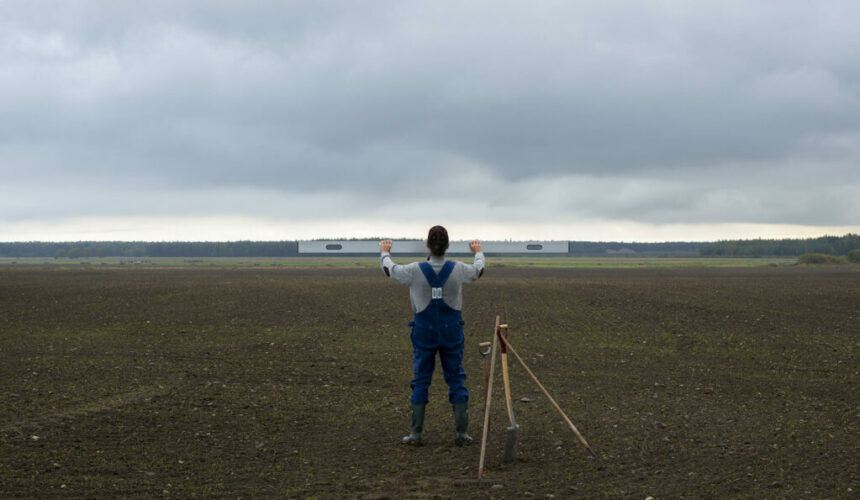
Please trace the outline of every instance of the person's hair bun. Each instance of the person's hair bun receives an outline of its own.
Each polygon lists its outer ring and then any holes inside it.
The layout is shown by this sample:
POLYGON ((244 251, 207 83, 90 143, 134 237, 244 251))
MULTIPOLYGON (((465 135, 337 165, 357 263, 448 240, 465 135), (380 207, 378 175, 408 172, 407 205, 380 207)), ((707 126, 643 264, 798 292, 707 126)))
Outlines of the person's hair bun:
POLYGON ((444 227, 438 225, 433 227, 428 231, 427 244, 428 248, 433 256, 443 256, 449 245, 449 239, 447 231, 444 227))

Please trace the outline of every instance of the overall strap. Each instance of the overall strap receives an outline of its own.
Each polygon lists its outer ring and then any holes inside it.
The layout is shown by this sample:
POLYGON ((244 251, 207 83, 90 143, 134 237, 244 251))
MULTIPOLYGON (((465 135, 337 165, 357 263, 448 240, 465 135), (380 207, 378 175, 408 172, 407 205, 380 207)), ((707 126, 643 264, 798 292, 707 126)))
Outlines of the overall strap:
POLYGON ((419 267, 429 284, 432 286, 436 276, 433 270, 431 265, 427 262, 420 262, 419 267))
POLYGON ((442 268, 438 274, 434 273, 432 266, 427 262, 423 262, 419 263, 419 267, 432 288, 441 288, 450 276, 455 266, 455 261, 446 261, 442 268))
POLYGON ((453 271, 455 267, 455 261, 446 261, 442 268, 437 276, 438 284, 439 287, 443 286, 447 281, 453 271))

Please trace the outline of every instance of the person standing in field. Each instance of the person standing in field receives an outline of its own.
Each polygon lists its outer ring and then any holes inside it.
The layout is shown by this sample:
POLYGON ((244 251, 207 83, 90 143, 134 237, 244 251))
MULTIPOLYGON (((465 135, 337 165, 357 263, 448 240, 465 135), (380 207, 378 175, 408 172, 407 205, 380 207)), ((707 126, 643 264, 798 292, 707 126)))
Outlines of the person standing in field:
POLYGON ((445 380, 449 388, 449 400, 453 408, 456 433, 454 442, 458 445, 470 443, 472 439, 467 432, 468 424, 468 404, 469 392, 465 385, 466 373, 462 365, 464 341, 461 286, 476 280, 484 273, 484 257, 480 240, 470 241, 469 246, 474 256, 473 264, 445 260, 445 254, 449 246, 448 230, 441 226, 434 226, 429 231, 426 244, 431 254, 426 262, 414 262, 407 265, 396 265, 390 255, 392 240, 381 241, 381 267, 385 274, 398 282, 409 286, 414 318, 408 325, 412 327, 411 338, 413 349, 413 366, 414 378, 411 383, 411 432, 401 440, 404 444, 421 445, 424 417, 437 351, 440 358, 445 380))

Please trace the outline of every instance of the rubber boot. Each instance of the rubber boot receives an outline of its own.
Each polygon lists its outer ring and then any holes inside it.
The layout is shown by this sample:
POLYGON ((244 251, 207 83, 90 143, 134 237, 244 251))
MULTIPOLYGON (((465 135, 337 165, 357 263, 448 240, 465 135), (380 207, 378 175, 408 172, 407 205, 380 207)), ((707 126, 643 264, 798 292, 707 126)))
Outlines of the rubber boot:
POLYGON ((411 430, 410 434, 402 438, 402 444, 419 446, 423 444, 421 435, 422 433, 426 404, 419 404, 411 403, 411 407, 412 411, 411 416, 411 430))
POLYGON ((459 446, 472 443, 473 438, 467 434, 468 424, 468 404, 464 402, 462 403, 453 403, 453 408, 456 431, 455 443, 459 446))

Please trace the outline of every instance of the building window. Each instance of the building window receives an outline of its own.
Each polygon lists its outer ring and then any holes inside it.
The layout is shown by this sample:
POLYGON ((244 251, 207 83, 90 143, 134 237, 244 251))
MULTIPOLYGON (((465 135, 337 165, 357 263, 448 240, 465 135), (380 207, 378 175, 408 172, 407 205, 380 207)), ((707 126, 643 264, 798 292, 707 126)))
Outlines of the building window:
POLYGON ((541 244, 528 244, 527 246, 527 250, 534 251, 543 249, 543 245, 541 244))
POLYGON ((341 244, 326 244, 326 250, 334 251, 337 250, 342 250, 342 248, 343 248, 341 244))

